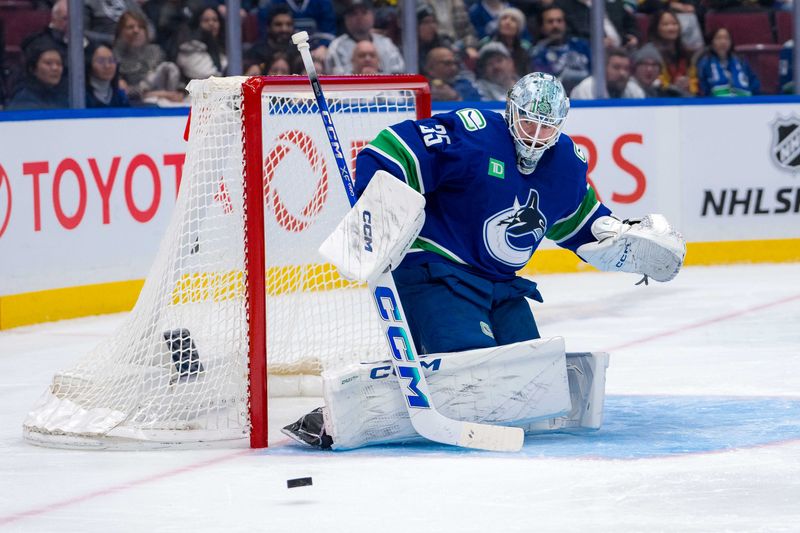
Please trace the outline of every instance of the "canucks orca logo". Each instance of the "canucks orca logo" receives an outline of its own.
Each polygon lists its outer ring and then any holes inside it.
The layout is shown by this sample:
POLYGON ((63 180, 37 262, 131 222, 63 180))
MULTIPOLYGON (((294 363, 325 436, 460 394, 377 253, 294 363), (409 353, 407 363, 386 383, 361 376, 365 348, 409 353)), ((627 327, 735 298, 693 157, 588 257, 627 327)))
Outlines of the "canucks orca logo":
POLYGON ((493 258, 507 265, 520 268, 525 265, 530 258, 536 243, 543 238, 547 228, 547 219, 539 208, 539 197, 537 191, 530 189, 528 197, 524 205, 520 205, 518 199, 514 199, 514 205, 497 213, 484 222, 484 242, 487 249, 493 258))

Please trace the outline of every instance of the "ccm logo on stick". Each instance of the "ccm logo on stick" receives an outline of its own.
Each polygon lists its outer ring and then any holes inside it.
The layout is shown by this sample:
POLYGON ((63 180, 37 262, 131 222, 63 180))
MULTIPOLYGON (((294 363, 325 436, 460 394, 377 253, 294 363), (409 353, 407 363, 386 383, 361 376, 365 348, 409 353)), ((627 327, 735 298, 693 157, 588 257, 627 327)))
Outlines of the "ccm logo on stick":
POLYGON ((396 324, 387 327, 385 331, 387 340, 398 376, 409 381, 403 392, 409 407, 414 408, 430 408, 430 402, 426 395, 418 387, 421 378, 419 368, 416 364, 408 364, 416 361, 414 352, 408 335, 405 330, 405 322, 402 315, 397 298, 392 290, 388 287, 377 286, 374 290, 374 296, 382 321, 396 324))

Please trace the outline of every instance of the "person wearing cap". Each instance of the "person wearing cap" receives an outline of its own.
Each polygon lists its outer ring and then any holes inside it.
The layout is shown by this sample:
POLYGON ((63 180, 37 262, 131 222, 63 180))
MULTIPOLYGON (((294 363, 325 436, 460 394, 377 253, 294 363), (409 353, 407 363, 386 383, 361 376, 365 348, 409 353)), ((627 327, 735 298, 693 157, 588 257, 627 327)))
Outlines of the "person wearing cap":
MULTIPOLYGON (((613 48, 606 51, 606 85, 602 98, 645 98, 645 94, 642 88, 631 77, 631 58, 623 48, 613 48)), ((595 99, 595 90, 596 84, 593 76, 589 76, 574 87, 570 94, 570 99, 595 99)))
POLYGON ((418 65, 423 66, 428 52, 434 48, 443 47, 454 49, 454 42, 448 37, 440 33, 437 19, 434 10, 428 5, 424 3, 419 3, 417 7, 418 37, 418 65))
POLYGON ((543 9, 539 15, 540 31, 542 38, 535 45, 531 51, 532 70, 549 73, 559 78, 568 93, 581 81, 591 74, 591 53, 588 41, 582 38, 568 36, 564 11, 558 7, 553 5, 543 9))
POLYGON ((632 77, 644 92, 646 97, 652 97, 667 96, 663 94, 662 95, 657 83, 661 71, 663 67, 663 61, 659 52, 653 44, 648 43, 634 53, 632 59, 632 77))
POLYGON ((10 110, 21 109, 56 109, 69 107, 69 98, 67 85, 63 79, 64 65, 64 59, 58 46, 51 42, 43 41, 27 49, 26 64, 26 74, 21 86, 10 100, 6 109, 10 110))
POLYGON ((524 15, 521 10, 513 7, 503 8, 498 17, 497 26, 493 33, 488 37, 481 41, 481 45, 483 46, 490 42, 495 42, 502 43, 510 53, 513 62, 518 76, 522 76, 529 71, 530 53, 533 44, 522 36, 526 28, 526 20, 524 15))
POLYGON ((480 49, 477 67, 478 78, 475 84, 482 96, 482 100, 489 101, 505 101, 508 92, 519 79, 508 49, 500 42, 491 42, 486 44, 480 49))
POLYGON ((326 71, 332 74, 352 74, 352 58, 356 43, 366 40, 370 41, 374 44, 379 56, 381 72, 393 74, 405 72, 405 64, 402 54, 390 38, 373 32, 375 20, 372 2, 368 0, 351 0, 344 11, 344 23, 346 31, 331 42, 326 59, 326 71))

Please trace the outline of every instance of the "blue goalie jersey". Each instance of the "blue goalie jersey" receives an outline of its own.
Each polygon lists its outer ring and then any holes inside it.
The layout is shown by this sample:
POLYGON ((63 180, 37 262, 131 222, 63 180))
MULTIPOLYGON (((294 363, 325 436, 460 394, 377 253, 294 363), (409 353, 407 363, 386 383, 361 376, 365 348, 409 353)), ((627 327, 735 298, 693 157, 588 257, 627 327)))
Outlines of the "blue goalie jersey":
POLYGON ((384 169, 424 195, 426 199, 426 219, 423 229, 404 259, 404 264, 447 261, 454 263, 469 271, 495 281, 510 280, 525 266, 545 236, 573 252, 582 244, 595 240, 590 231, 591 224, 598 217, 610 214, 609 209, 599 202, 586 180, 587 163, 583 154, 568 136, 563 134, 555 145, 546 151, 532 174, 524 175, 517 170, 514 141, 501 114, 473 109, 463 109, 416 121, 406 121, 386 128, 360 152, 356 164, 356 194, 360 196, 377 169, 384 169))

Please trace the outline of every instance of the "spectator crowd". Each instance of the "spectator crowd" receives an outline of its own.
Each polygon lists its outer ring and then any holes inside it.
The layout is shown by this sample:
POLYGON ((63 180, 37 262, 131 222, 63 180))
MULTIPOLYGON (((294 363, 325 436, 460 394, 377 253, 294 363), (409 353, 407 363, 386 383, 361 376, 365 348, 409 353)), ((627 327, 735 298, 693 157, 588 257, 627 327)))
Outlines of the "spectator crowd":
MULTIPOLYGON (((519 77, 535 70, 557 75, 573 99, 592 99, 596 94, 590 43, 590 0, 416 0, 419 71, 429 79, 433 101, 501 101, 519 77)), ((773 25, 778 13, 792 10, 789 0, 606 0, 603 39, 605 50, 605 85, 600 92, 605 98, 748 96, 769 92, 792 92, 792 41, 773 42, 775 62, 752 66, 735 41, 733 28, 705 23, 714 13, 762 13, 773 25), (762 76, 775 81, 773 90, 763 87, 762 76)), ((106 107, 187 105, 185 86, 189 80, 229 74, 225 32, 226 5, 218 0, 83 0, 86 107, 106 107)), ((247 75, 284 75, 304 73, 304 67, 290 35, 304 29, 311 35, 312 54, 319 74, 388 74, 408 72, 402 49, 402 0, 242 0, 243 71, 247 75)), ((0 109, 64 108, 69 106, 67 75, 68 0, 0 0, 0 57, 0 109), (49 22, 31 30, 15 48, 2 39, 29 1, 30 10, 49 11, 49 22)))

